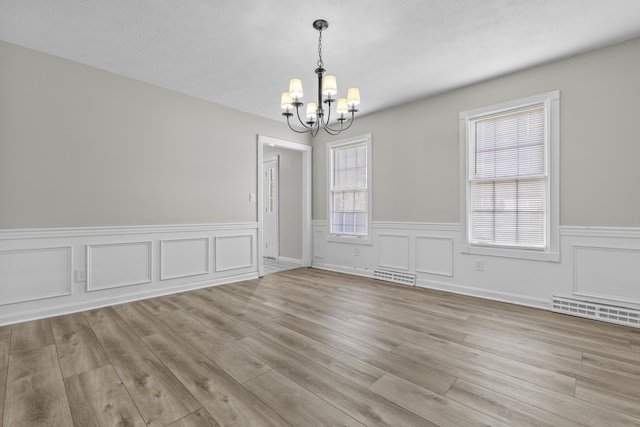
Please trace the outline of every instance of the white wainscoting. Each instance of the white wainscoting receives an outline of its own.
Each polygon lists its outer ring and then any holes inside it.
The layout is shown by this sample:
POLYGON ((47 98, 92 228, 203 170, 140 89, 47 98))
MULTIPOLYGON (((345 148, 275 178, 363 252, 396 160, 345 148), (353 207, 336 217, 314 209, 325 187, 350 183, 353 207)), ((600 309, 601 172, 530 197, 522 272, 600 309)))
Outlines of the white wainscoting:
POLYGON ((415 271, 419 273, 425 273, 453 277, 454 241, 453 237, 443 237, 420 235, 416 235, 415 240, 415 271))
POLYGON ((210 266, 211 262, 210 251, 211 240, 208 236, 201 238, 189 238, 166 240, 160 241, 161 249, 161 261, 160 280, 166 280, 201 275, 210 273, 210 266))
POLYGON ((119 287, 144 284, 152 282, 152 241, 132 242, 87 245, 87 291, 90 292, 119 287))
POLYGON ((313 234, 314 238, 313 247, 313 258, 318 259, 323 258, 323 250, 325 246, 323 242, 325 241, 325 230, 320 229, 316 229, 313 234))
POLYGON ((257 223, 234 224, 175 225, 161 226, 63 228, 10 230, 0 230, 0 325, 13 323, 194 289, 253 278, 257 278, 256 247, 257 223))
POLYGON ((560 262, 515 259, 494 256, 466 254, 461 252, 461 230, 458 224, 391 222, 374 221, 372 225, 373 245, 367 246, 330 241, 326 239, 328 228, 327 221, 315 220, 313 224, 314 248, 313 267, 372 277, 374 269, 379 268, 417 275, 417 286, 437 289, 547 309, 551 307, 552 296, 563 296, 631 307, 640 308, 640 228, 560 227, 561 257, 560 262), (476 271, 477 261, 482 261, 484 268, 476 271))
POLYGON ((254 249, 254 236, 249 234, 244 235, 226 236, 216 236, 215 240, 216 244, 215 256, 216 258, 216 271, 220 272, 222 271, 235 270, 253 267, 255 258, 254 249))
POLYGON ((72 246, 65 247, 42 248, 0 251, 0 306, 41 299, 70 295, 72 291, 72 246))
POLYGON ((618 302, 640 303, 640 249, 574 245, 574 257, 573 294, 578 296, 601 299, 618 302))
POLYGON ((383 269, 387 269, 409 271, 409 258, 410 254, 409 243, 409 234, 376 233, 376 240, 377 254, 378 256, 377 267, 383 269))

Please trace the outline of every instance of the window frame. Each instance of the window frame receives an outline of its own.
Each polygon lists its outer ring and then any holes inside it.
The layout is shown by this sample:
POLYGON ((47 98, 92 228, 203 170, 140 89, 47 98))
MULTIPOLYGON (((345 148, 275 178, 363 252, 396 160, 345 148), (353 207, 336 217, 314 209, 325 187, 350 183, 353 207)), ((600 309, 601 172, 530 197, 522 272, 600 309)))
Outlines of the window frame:
POLYGON ((559 194, 560 92, 556 90, 461 112, 459 119, 460 157, 460 197, 462 253, 559 262, 560 258, 559 247, 559 194), (479 119, 498 114, 512 112, 535 106, 543 106, 545 119, 545 141, 544 145, 546 178, 545 183, 545 233, 546 247, 542 248, 474 243, 471 242, 471 180, 470 172, 474 143, 471 139, 472 131, 471 126, 479 119))
POLYGON ((372 245, 372 138, 372 134, 369 133, 326 143, 326 148, 327 170, 326 168, 327 208, 328 227, 327 240, 333 242, 368 245, 372 245), (359 235, 347 233, 333 233, 333 179, 334 175, 333 166, 333 150, 362 144, 366 144, 367 178, 366 196, 367 210, 367 223, 365 235, 359 235))

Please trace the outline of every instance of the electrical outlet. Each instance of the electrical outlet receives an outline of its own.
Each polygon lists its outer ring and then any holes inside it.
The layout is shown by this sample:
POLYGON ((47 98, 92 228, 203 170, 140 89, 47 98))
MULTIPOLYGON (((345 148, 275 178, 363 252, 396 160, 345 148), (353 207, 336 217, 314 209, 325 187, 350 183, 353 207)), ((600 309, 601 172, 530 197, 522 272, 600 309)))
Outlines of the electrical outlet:
POLYGON ((249 201, 251 202, 255 202, 256 200, 256 193, 250 193, 249 196, 249 201))
POLYGON ((354 256, 360 256, 360 248, 354 248, 354 256))
POLYGON ((476 260, 475 263, 475 270, 478 271, 484 271, 484 260, 476 260))

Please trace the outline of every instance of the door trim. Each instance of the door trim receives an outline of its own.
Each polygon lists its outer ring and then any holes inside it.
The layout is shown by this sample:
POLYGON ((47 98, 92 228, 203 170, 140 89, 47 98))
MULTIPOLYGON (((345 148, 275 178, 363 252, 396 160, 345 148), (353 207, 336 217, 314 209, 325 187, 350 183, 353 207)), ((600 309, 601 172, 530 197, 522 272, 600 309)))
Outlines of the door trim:
POLYGON ((312 259, 312 225, 311 221, 312 209, 312 147, 309 145, 302 144, 262 135, 258 135, 257 142, 257 179, 258 177, 257 188, 261 190, 257 192, 258 240, 257 244, 258 254, 258 276, 264 276, 264 250, 263 246, 264 238, 264 219, 263 210, 264 206, 263 187, 263 166, 264 156, 263 149, 265 145, 283 148, 301 152, 302 156, 302 204, 302 262, 305 267, 310 267, 312 259))

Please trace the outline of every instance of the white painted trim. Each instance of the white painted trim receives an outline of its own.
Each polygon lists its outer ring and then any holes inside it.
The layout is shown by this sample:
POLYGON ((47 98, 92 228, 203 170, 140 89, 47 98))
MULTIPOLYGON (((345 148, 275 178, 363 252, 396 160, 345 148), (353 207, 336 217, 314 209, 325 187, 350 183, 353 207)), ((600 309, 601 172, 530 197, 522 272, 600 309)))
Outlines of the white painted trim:
POLYGON ((578 296, 586 298, 591 298, 591 301, 605 300, 609 303, 615 303, 615 305, 620 305, 629 304, 633 307, 640 307, 640 301, 633 299, 621 297, 614 297, 597 293, 585 292, 575 292, 574 290, 573 295, 578 296))
POLYGON ((508 293, 455 284, 432 280, 426 280, 418 278, 416 282, 416 287, 439 290, 464 295, 496 301, 509 303, 536 308, 546 309, 549 310, 551 305, 551 301, 537 298, 529 297, 517 294, 508 293))
POLYGON ((640 238, 640 228, 634 227, 591 227, 569 226, 561 226, 560 231, 562 236, 579 236, 590 237, 613 238, 631 238, 636 239, 640 238))
POLYGON ((263 211, 264 203, 262 191, 263 181, 263 169, 264 153, 263 149, 265 145, 288 149, 301 152, 302 154, 302 187, 303 191, 302 222, 302 259, 305 266, 309 267, 312 263, 313 252, 312 221, 312 146, 261 135, 257 135, 257 187, 260 191, 257 191, 257 213, 258 219, 257 228, 258 228, 257 237, 258 276, 263 276, 264 272, 263 247, 264 237, 264 225, 263 211))
POLYGON ((336 265, 321 263, 314 263, 312 267, 323 270, 338 272, 369 278, 374 278, 374 271, 372 270, 357 269, 355 268, 336 265))
POLYGON ((164 239, 160 240, 160 280, 167 280, 200 275, 211 273, 211 239, 208 237, 195 237, 193 238, 186 238, 164 239), (186 241, 200 241, 202 240, 206 241, 206 270, 202 272, 195 272, 183 275, 169 276, 164 273, 165 257, 165 244, 173 242, 186 241))
MULTIPOLYGON (((67 287, 66 292, 46 294, 41 294, 33 298, 24 298, 12 300, 4 300, 0 301, 0 306, 5 305, 14 304, 38 300, 71 295, 73 292, 73 246, 61 246, 59 247, 52 247, 28 249, 10 250, 6 250, 0 251, 0 254, 27 253, 55 251, 60 250, 66 250, 68 254, 67 261, 67 287)), ((7 284, 3 284, 3 286, 7 286, 7 284)))
POLYGON ((153 241, 136 241, 134 242, 124 242, 114 243, 96 244, 86 245, 86 270, 87 274, 86 287, 86 292, 91 292, 123 287, 145 284, 153 282, 152 273, 154 269, 153 260, 153 241), (133 245, 148 245, 148 279, 137 281, 119 283, 107 286, 96 288, 92 286, 91 276, 92 270, 92 249, 103 247, 134 246, 133 245))
POLYGON ((465 254, 501 257, 510 258, 540 261, 559 262, 560 260, 560 252, 550 252, 542 250, 506 248, 499 247, 479 246, 461 245, 460 248, 461 252, 465 254))
POLYGON ((70 237, 124 235, 162 233, 196 232, 230 230, 255 229, 259 226, 257 222, 247 222, 245 223, 203 224, 157 225, 123 226, 79 227, 40 228, 18 229, 0 229, 0 241, 5 240, 15 240, 70 237))
POLYGON ((278 261, 280 261, 298 265, 302 267, 303 265, 304 267, 304 263, 302 259, 298 259, 280 256, 278 257, 278 261))
MULTIPOLYGON (((560 236, 610 237, 613 238, 640 238, 640 227, 607 227, 585 226, 560 226, 560 236)), ((460 231, 462 227, 461 223, 443 223, 421 222, 385 221, 379 221, 373 220, 371 226, 375 229, 402 229, 440 231, 460 231)), ((328 227, 328 220, 324 219, 314 219, 311 224, 315 227, 328 227)))
POLYGON ((312 146, 275 138, 262 135, 259 135, 259 138, 262 144, 284 148, 296 151, 305 151, 312 152, 312 146))
MULTIPOLYGON (((461 228, 460 223, 438 223, 416 222, 404 222, 382 221, 373 221, 371 226, 375 229, 401 229, 439 231, 448 231, 459 232, 461 228)), ((326 224, 318 224, 322 226, 326 224)))
POLYGON ((176 285, 156 290, 151 290, 126 294, 122 295, 96 298, 86 301, 76 302, 54 305, 50 305, 46 307, 21 312, 17 314, 0 315, 0 326, 21 322, 78 312, 82 311, 151 298, 187 291, 216 286, 242 281, 256 279, 258 274, 253 272, 244 274, 224 277, 208 280, 176 285))

